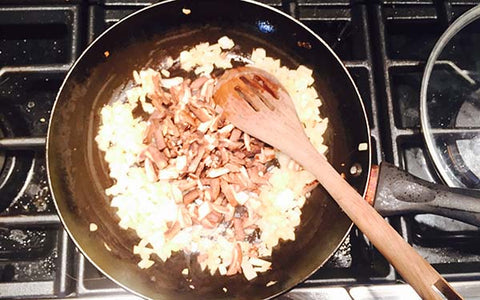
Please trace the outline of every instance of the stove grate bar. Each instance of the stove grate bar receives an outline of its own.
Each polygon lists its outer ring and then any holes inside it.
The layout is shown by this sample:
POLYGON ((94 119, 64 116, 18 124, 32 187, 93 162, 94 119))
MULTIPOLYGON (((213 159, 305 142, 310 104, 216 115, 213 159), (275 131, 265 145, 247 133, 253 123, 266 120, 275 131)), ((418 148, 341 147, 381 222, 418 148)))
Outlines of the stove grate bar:
POLYGON ((46 65, 40 65, 20 66, 16 66, 0 67, 0 77, 8 73, 31 73, 35 72, 52 73, 63 73, 67 72, 70 68, 72 64, 50 64, 46 65))
POLYGON ((44 149, 46 145, 46 137, 18 137, 16 138, 6 138, 0 139, 0 150, 35 150, 44 149))
POLYGON ((5 216, 0 216, 0 227, 23 227, 54 226, 60 226, 60 219, 56 213, 51 213, 53 214, 31 215, 5 216))
POLYGON ((53 281, 39 281, 35 282, 16 282, 0 283, 0 298, 2 298, 2 295, 8 295, 10 299, 14 298, 39 297, 49 296, 53 294, 55 290, 53 281))

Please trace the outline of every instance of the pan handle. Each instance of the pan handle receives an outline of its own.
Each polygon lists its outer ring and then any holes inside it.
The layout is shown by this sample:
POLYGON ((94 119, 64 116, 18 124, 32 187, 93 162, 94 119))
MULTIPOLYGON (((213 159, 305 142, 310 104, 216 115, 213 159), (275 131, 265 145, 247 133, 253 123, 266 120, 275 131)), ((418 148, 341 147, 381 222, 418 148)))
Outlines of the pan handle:
POLYGON ((444 185, 434 184, 407 173, 390 163, 382 162, 380 165, 375 195, 374 208, 383 216, 389 216, 416 213, 427 213, 440 215, 468 223, 476 226, 480 226, 480 192, 475 190, 462 189, 458 188, 450 188, 444 185))

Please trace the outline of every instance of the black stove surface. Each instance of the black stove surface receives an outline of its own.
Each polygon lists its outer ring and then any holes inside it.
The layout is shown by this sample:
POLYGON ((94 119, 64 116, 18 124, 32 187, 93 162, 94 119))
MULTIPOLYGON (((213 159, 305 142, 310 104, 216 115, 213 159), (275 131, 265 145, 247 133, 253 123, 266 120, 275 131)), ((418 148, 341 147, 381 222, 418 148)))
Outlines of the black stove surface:
MULTIPOLYGON (((69 67, 90 42, 107 28, 125 16, 152 3, 139 0, 80 0, 60 1, 21 0, 0 3, 0 298, 58 298, 73 297, 96 298, 131 298, 128 294, 96 270, 76 249, 64 231, 56 214, 47 181, 44 148, 49 116, 56 94, 69 67)), ((356 82, 366 106, 371 129, 374 163, 389 161, 426 180, 440 182, 426 149, 420 129, 419 94, 424 65, 435 42, 453 20, 480 1, 459 0, 371 1, 345 0, 264 0, 263 2, 282 10, 300 20, 321 36, 342 59, 356 82)), ((414 296, 409 287, 397 283, 402 280, 383 258, 355 228, 330 261, 305 282, 282 297, 288 299, 377 299, 414 296)), ((467 297, 480 295, 480 233, 478 228, 436 216, 419 215, 389 218, 389 222, 431 263, 467 297)))

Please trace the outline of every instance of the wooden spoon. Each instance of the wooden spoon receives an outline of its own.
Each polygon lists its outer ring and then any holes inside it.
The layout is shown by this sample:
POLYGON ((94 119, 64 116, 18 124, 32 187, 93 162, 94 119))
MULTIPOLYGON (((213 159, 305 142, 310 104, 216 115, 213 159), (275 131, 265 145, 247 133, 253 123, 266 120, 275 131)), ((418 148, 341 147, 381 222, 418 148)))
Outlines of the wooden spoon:
POLYGON ((227 119, 237 127, 247 133, 267 143, 288 155, 313 174, 360 230, 367 236, 370 241, 396 269, 399 273, 416 291, 424 299, 463 299, 434 268, 413 249, 337 172, 329 163, 324 156, 317 152, 307 137, 296 113, 293 102, 285 89, 274 76, 262 70, 251 67, 240 67, 228 71, 221 77, 214 91, 214 101, 221 106, 227 119))

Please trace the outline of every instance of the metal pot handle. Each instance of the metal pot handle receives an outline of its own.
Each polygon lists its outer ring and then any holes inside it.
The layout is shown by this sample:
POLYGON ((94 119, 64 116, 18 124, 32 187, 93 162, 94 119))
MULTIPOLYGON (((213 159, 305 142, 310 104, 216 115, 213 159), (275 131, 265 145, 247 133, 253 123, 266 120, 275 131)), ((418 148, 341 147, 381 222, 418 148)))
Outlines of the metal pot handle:
POLYGON ((455 188, 451 188, 444 185, 434 184, 407 173, 390 163, 382 162, 380 165, 374 203, 374 208, 383 216, 389 216, 405 214, 410 214, 427 213, 440 215, 468 223, 480 227, 480 191, 455 188))

